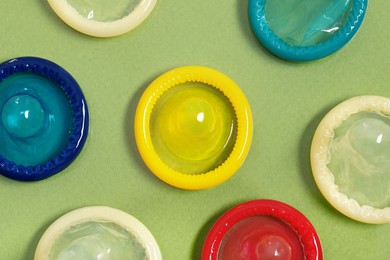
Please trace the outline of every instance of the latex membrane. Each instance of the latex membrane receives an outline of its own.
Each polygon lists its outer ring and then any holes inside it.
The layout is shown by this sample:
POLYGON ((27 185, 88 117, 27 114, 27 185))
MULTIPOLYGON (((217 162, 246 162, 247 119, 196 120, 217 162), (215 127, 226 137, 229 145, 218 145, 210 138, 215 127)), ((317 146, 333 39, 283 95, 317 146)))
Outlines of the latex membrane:
POLYGON ((371 112, 360 112, 355 114, 351 115, 349 119, 344 121, 335 131, 333 140, 331 143, 330 156, 327 166, 334 176, 335 182, 340 191, 356 201, 361 205, 368 205, 377 208, 390 207, 390 116, 379 113, 371 112))
POLYGON ((53 158, 64 148, 67 143, 71 130, 73 116, 66 96, 58 85, 46 78, 39 75, 27 73, 17 73, 5 79, 0 83, 0 110, 1 114, 0 127, 0 154, 8 160, 20 165, 27 166, 32 166, 37 165, 53 158))
POLYGON ((165 92, 158 100, 153 108, 150 120, 151 137, 154 148, 161 159, 171 168, 177 171, 188 174, 200 174, 214 169, 223 163, 229 156, 235 143, 237 128, 237 122, 234 110, 229 100, 222 92, 215 88, 204 83, 190 82, 177 85, 165 92))
POLYGON ((141 0, 87 0, 67 0, 68 3, 82 16, 88 19, 97 21, 102 22, 107 22, 119 20, 129 15, 137 6, 141 1, 141 0))
POLYGON ((234 225, 227 233, 222 241, 221 246, 218 252, 218 260, 255 260, 259 259, 268 260, 284 260, 288 259, 301 260, 305 259, 301 243, 295 231, 287 224, 283 221, 271 216, 253 216, 240 221, 234 225))
POLYGON ((114 223, 108 222, 89 221, 71 227, 59 236, 55 242, 51 250, 49 257, 50 260, 67 260, 72 259, 95 260, 112 260, 135 259, 144 260, 148 259, 145 248, 143 246, 134 235, 130 233, 120 226, 114 223))
POLYGON ((327 40, 340 30, 347 20, 352 8, 352 0, 267 0, 265 6, 265 16, 269 27, 271 31, 286 43, 292 46, 309 46, 321 43, 327 40))

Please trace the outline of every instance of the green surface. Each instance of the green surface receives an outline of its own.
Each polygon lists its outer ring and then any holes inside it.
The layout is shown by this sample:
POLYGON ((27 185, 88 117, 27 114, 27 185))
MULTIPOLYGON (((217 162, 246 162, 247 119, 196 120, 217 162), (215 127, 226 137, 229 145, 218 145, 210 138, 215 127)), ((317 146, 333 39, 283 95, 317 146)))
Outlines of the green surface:
POLYGON ((54 61, 70 72, 82 87, 90 109, 91 127, 86 146, 75 162, 63 172, 43 181, 31 183, 18 182, 0 176, 1 209, 0 214, 0 260, 31 260, 39 239, 50 224, 65 213, 80 207, 95 205, 105 205, 126 211, 140 220, 150 229, 160 246, 164 259, 171 260, 199 259, 203 242, 210 227, 221 214, 234 205, 251 199, 266 198, 280 200, 298 209, 309 218, 317 230, 322 242, 325 259, 387 259, 390 252, 388 244, 390 225, 371 225, 359 223, 340 214, 327 203, 315 185, 309 165, 309 146, 316 127, 327 111, 340 102, 353 96, 371 94, 390 97, 390 53, 387 46, 390 39, 388 27, 389 1, 370 1, 367 17, 360 30, 351 42, 336 54, 318 61, 306 63, 290 63, 271 56, 259 45, 250 28, 247 16, 247 1, 241 0, 194 1, 190 0, 161 0, 151 18, 134 31, 115 38, 102 39, 86 36, 70 28, 59 19, 44 0, 4 1, 0 2, 0 61, 20 56, 37 56, 54 61), (133 135, 133 122, 136 106, 142 92, 155 77, 171 69, 182 65, 205 65, 223 72, 234 80, 248 97, 254 117, 254 133, 252 146, 244 165, 229 181, 208 190, 186 191, 174 188, 158 180, 146 167, 138 154, 133 135))

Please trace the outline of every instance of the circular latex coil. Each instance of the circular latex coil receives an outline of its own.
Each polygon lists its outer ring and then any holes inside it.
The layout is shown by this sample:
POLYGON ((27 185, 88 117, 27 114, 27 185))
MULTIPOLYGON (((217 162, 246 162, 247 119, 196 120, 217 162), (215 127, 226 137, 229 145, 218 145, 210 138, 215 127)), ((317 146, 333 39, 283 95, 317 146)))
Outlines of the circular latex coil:
MULTIPOLYGON (((91 222, 112 223, 123 229, 134 237, 133 239, 137 239, 144 249, 146 256, 148 260, 161 260, 162 258, 160 250, 156 241, 148 229, 136 218, 120 210, 103 206, 95 206, 91 207, 87 207, 78 209, 70 212, 64 215, 51 224, 49 228, 45 232, 41 238, 36 249, 34 260, 49 260, 53 249, 57 241, 61 236, 62 234, 70 229, 82 224, 91 222)), ((88 234, 92 236, 94 234, 88 234)))
MULTIPOLYGON (((100 37, 112 37, 120 35, 130 31, 139 26, 142 22, 146 20, 156 6, 157 0, 140 0, 138 4, 129 12, 115 18, 115 19, 106 21, 102 20, 96 20, 94 17, 94 9, 89 10, 88 14, 83 16, 80 11, 69 3, 69 0, 48 0, 49 4, 58 16, 67 24, 71 27, 80 32, 91 36, 100 37)), ((130 4, 133 0, 129 0, 130 4)))
MULTIPOLYGON (((390 99, 378 96, 358 96, 349 99, 341 103, 332 109, 322 120, 318 126, 313 137, 310 154, 312 171, 314 178, 319 189, 328 202, 339 211, 345 215, 355 220, 367 223, 378 224, 390 222, 390 207, 379 208, 368 205, 360 205, 357 201, 346 194, 340 191, 339 186, 335 182, 335 177, 328 167, 331 146, 335 131, 341 124, 355 114, 362 112, 377 112, 390 117, 390 99)), ((375 187, 370 188, 375 189, 375 187)))
MULTIPOLYGON (((0 109, 2 113, 1 131, 5 129, 11 133, 10 144, 19 151, 20 155, 13 155, 13 158, 18 159, 25 157, 32 163, 28 165, 23 162, 18 162, 8 159, 4 154, 0 154, 0 173, 7 177, 17 180, 26 181, 35 181, 49 177, 63 170, 73 162, 82 150, 87 138, 89 126, 89 117, 87 104, 79 85, 71 75, 57 64, 41 58, 31 57, 22 57, 10 60, 0 64, 0 90, 6 96, 15 88, 17 93, 6 102, 0 102, 0 109), (69 114, 69 129, 63 129, 60 125, 54 132, 62 130, 65 136, 56 138, 59 143, 49 149, 50 154, 42 161, 34 160, 42 154, 36 154, 40 147, 54 140, 44 135, 42 140, 37 138, 44 131, 53 131, 53 122, 59 119, 49 108, 45 115, 42 109, 48 107, 48 103, 55 107, 62 105, 67 108, 62 109, 69 114), (35 114, 25 108, 23 112, 24 120, 14 126, 16 113, 20 107, 24 98, 24 105, 41 112, 35 114), (44 95, 49 90, 58 92, 58 95, 62 97, 61 102, 54 102, 44 95), (36 89, 31 80, 38 83, 40 90, 36 89), (12 112, 14 116, 7 119, 7 112, 12 112), (46 123, 36 127, 41 121, 46 123), (32 117, 30 121, 25 119, 32 117)), ((1 145, 6 150, 14 150, 8 147, 3 138, 1 145)))
MULTIPOLYGON (((278 234, 278 229, 272 230, 273 222, 278 222, 291 232, 294 233, 297 238, 298 243, 300 243, 299 247, 292 247, 291 250, 296 250, 303 251, 299 259, 314 260, 323 260, 321 243, 315 229, 306 217, 296 209, 284 203, 273 200, 260 199, 242 203, 232 208, 223 214, 215 223, 212 227, 207 236, 203 247, 202 256, 202 260, 218 260, 231 259, 232 253, 229 254, 225 257, 222 246, 226 239, 232 240, 233 234, 240 234, 240 224, 252 218, 261 217, 269 218, 263 221, 264 226, 258 225, 247 228, 240 239, 245 239, 245 245, 237 247, 231 252, 241 255, 238 257, 250 257, 250 259, 262 259, 261 251, 264 253, 271 253, 264 246, 270 245, 272 240, 276 238, 278 244, 285 239, 283 234, 278 234), (249 237, 252 230, 258 237, 251 241, 249 237), (260 235, 263 226, 267 233, 260 235), (241 251, 237 253, 237 250, 241 250, 245 247, 245 252, 241 251), (270 219, 272 221, 267 223, 270 219)), ((278 255, 278 251, 272 252, 272 256, 278 255)), ((299 254, 293 251, 290 256, 299 254)), ((236 258, 239 259, 249 259, 247 258, 236 258)))
POLYGON ((158 178, 171 185, 179 188, 192 190, 208 188, 216 185, 228 179, 237 171, 244 161, 248 153, 252 138, 253 125, 251 111, 248 102, 239 87, 229 78, 216 70, 205 67, 197 66, 186 66, 171 70, 165 73, 152 82, 149 87, 145 90, 140 100, 136 111, 134 128, 136 141, 139 151, 144 161, 148 167, 158 178), (217 91, 221 92, 222 96, 228 99, 232 108, 233 108, 237 124, 236 138, 232 150, 227 158, 223 163, 208 171, 194 174, 187 174, 174 169, 165 163, 157 152, 151 135, 150 124, 152 112, 156 104, 162 95, 175 87, 188 82, 198 82, 206 84, 217 91))
MULTIPOLYGON (((355 0, 351 2, 351 9, 347 18, 343 26, 327 40, 306 46, 295 45, 289 44, 278 36, 271 30, 267 20, 266 8, 267 0, 249 0, 248 9, 250 23, 255 35, 262 45, 270 52, 283 59, 294 61, 309 61, 323 58, 336 52, 352 39, 359 29, 364 19, 368 3, 368 0, 355 0)), ((324 13, 319 18, 325 21, 331 19, 328 14, 324 13)), ((330 7, 329 10, 334 10, 330 7)))

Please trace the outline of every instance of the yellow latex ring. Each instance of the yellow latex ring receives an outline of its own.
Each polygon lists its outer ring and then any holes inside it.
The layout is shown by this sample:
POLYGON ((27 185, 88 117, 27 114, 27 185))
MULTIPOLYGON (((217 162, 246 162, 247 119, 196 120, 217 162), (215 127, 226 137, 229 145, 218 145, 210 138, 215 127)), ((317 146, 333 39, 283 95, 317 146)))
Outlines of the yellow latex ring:
POLYGON ((174 69, 165 73, 153 81, 143 94, 140 100, 136 111, 134 128, 136 142, 141 156, 148 167, 158 178, 167 183, 178 188, 194 190, 208 188, 216 185, 228 179, 237 171, 244 161, 248 153, 252 138, 253 127, 252 116, 249 104, 245 96, 238 86, 229 78, 223 74, 215 70, 209 68, 198 66, 187 66, 174 69), (175 86, 190 82, 199 82, 209 85, 222 92, 230 102, 235 114, 237 127, 236 136, 233 148, 225 161, 217 167, 209 171, 197 174, 191 174, 183 173, 173 169, 164 162, 157 153, 152 140, 150 126, 152 110, 161 95, 175 86))

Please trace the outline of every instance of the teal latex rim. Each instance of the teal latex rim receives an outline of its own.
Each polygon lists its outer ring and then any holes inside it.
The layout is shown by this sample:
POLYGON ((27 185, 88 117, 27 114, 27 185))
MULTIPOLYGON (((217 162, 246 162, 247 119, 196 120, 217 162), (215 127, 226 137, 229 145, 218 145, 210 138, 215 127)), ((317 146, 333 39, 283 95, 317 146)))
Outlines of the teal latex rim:
POLYGON ((288 44, 280 38, 270 29, 266 19, 265 8, 266 0, 249 0, 248 8, 249 20, 256 37, 266 49, 275 55, 283 59, 294 61, 309 61, 323 58, 336 52, 352 39, 359 29, 364 19, 368 3, 368 0, 357 0, 353 1, 352 8, 345 24, 337 33, 327 40, 318 44, 307 46, 293 46, 288 44))

